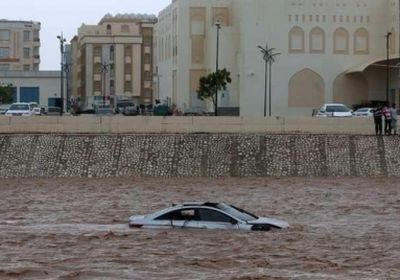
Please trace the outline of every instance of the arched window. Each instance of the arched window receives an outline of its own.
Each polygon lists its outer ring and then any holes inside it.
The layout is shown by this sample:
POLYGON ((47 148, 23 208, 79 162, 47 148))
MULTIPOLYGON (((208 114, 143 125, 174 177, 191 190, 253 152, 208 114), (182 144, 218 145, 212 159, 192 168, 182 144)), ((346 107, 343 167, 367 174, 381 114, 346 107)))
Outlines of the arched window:
POLYGON ((325 34, 323 30, 320 27, 316 27, 312 29, 310 33, 310 53, 318 54, 325 53, 325 34))
POLYGON ((333 46, 334 54, 348 54, 349 52, 349 35, 348 31, 344 28, 340 27, 341 28, 337 28, 334 32, 333 39, 333 46))
POLYGON ((112 34, 111 25, 108 24, 106 27, 106 33, 107 35, 111 35, 112 34))
POLYGON ((307 68, 300 71, 293 75, 289 82, 288 106, 292 108, 316 108, 320 106, 325 103, 325 83, 323 79, 319 74, 314 71, 307 68))
POLYGON ((357 54, 363 55, 364 54, 369 54, 369 32, 364 28, 360 28, 356 30, 354 34, 354 53, 357 54))
POLYGON ((292 28, 289 33, 289 53, 304 53, 305 45, 305 34, 302 28, 296 26, 292 28))

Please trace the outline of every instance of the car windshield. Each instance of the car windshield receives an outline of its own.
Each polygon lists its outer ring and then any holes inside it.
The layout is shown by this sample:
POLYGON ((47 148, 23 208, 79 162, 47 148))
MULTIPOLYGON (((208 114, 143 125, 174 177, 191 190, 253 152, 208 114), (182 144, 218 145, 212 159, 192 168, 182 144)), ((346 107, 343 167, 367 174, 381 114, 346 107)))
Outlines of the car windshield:
POLYGON ((326 108, 326 112, 348 112, 351 110, 345 106, 334 105, 332 106, 327 106, 326 108))
POLYGON ((232 205, 228 205, 224 203, 220 203, 216 205, 218 209, 220 209, 227 213, 228 213, 236 218, 246 222, 258 219, 258 217, 257 216, 246 211, 242 209, 236 207, 232 205))
POLYGON ((11 106, 9 110, 30 110, 30 109, 29 105, 25 104, 15 104, 11 105, 11 106))

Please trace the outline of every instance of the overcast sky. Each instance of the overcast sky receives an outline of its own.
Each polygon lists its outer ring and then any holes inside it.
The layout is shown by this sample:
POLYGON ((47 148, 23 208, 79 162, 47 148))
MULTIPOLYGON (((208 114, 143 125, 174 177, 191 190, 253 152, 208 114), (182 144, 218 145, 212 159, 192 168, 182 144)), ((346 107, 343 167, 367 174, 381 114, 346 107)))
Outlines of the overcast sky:
POLYGON ((142 13, 158 15, 158 12, 167 6, 172 0, 60 0, 1 0, 0 19, 17 20, 37 21, 41 22, 41 46, 40 51, 41 59, 40 70, 58 70, 60 66, 59 42, 56 37, 62 32, 68 41, 76 34, 79 26, 83 23, 92 25, 98 23, 105 14, 109 13, 113 15, 120 13, 142 13))

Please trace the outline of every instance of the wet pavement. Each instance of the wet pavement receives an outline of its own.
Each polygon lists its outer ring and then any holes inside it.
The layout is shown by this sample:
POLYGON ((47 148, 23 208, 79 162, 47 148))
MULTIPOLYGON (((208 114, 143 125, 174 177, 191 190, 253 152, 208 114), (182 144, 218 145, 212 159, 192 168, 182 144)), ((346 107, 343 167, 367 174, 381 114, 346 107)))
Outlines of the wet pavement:
POLYGON ((400 279, 400 183, 398 179, 382 178, 366 179, 354 178, 243 178, 209 179, 195 178, 173 179, 116 178, 112 179, 28 179, 2 180, 0 184, 0 279, 281 279, 400 279), (288 230, 265 232, 239 232, 195 230, 153 230, 131 229, 126 225, 130 215, 150 213, 175 203, 186 201, 219 201, 233 204, 262 216, 278 218, 288 221, 291 226, 288 230))

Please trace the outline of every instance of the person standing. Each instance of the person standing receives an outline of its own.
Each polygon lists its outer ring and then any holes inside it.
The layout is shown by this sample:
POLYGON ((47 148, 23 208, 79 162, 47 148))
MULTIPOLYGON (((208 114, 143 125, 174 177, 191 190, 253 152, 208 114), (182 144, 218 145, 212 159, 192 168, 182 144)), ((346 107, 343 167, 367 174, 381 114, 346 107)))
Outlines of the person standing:
POLYGON ((397 112, 396 105, 394 104, 392 104, 391 112, 392 116, 391 128, 392 128, 394 136, 395 135, 397 135, 397 112))
POLYGON ((383 113, 385 121, 385 135, 391 135, 392 129, 392 125, 391 127, 392 121, 392 113, 391 108, 387 105, 386 104, 383 110, 383 113))
POLYGON ((379 105, 378 104, 374 111, 374 117, 375 129, 376 135, 382 135, 382 118, 383 114, 382 107, 379 105))

